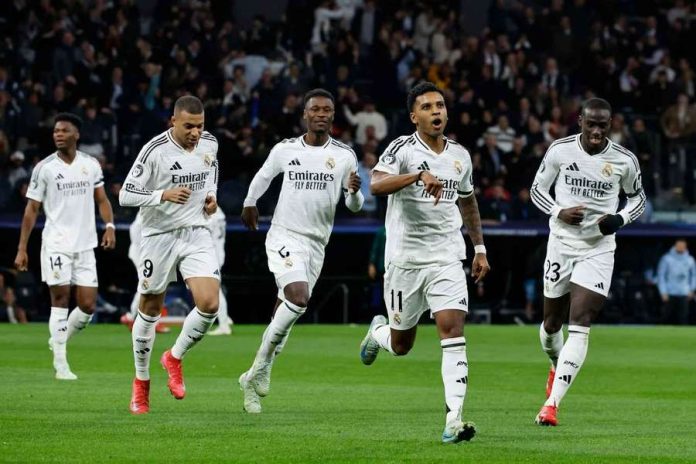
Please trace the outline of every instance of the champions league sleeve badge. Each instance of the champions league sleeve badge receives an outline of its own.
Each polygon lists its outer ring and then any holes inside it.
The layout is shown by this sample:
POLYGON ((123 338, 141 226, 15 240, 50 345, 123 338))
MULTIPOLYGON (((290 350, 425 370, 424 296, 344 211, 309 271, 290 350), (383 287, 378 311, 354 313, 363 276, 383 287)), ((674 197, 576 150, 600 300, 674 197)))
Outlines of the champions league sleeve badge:
POLYGON ((391 153, 387 153, 382 156, 380 161, 385 164, 391 165, 392 164, 396 161, 395 155, 391 153))

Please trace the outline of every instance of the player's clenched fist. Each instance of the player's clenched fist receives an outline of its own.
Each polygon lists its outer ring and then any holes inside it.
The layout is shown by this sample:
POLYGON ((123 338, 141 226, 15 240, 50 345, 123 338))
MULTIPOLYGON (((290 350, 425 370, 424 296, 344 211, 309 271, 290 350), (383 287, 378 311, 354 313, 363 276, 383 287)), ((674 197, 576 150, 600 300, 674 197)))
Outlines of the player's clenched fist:
POLYGON ((441 197, 443 189, 443 184, 433 175, 426 171, 422 171, 422 174, 420 175, 420 179, 424 184, 424 188, 426 192, 435 198, 434 204, 437 205, 441 197))
POLYGON ((357 173, 355 172, 351 172, 350 175, 348 183, 348 189, 351 194, 354 194, 360 190, 361 184, 361 179, 357 173))
POLYGON ((162 200, 167 201, 178 204, 185 204, 188 200, 191 194, 191 190, 186 187, 176 187, 176 188, 165 190, 162 195, 162 200))
POLYGON ((568 208, 560 211, 558 217, 560 219, 564 222, 570 225, 579 225, 584 218, 584 214, 585 206, 577 206, 575 207, 568 208))
POLYGON ((213 195, 208 195, 205 200, 204 209, 205 213, 210 216, 211 215, 215 214, 217 210, 217 204, 216 199, 213 195))
POLYGON ((258 230, 258 210, 256 206, 250 206, 248 207, 244 207, 242 213, 241 217, 244 224, 249 230, 258 230))
POLYGON ((26 251, 22 250, 18 250, 14 263, 16 268, 20 271, 27 271, 28 267, 28 256, 26 251))

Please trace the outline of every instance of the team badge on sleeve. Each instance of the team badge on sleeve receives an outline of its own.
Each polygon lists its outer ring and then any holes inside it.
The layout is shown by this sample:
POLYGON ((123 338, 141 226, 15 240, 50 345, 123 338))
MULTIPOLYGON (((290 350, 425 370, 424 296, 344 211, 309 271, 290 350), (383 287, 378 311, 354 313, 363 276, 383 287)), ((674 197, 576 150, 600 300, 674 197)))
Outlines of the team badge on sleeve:
POLYGON ((386 164, 392 164, 396 161, 395 156, 395 155, 391 153, 387 153, 383 155, 380 161, 386 164))
POLYGON ((144 170, 143 166, 140 164, 136 164, 133 169, 133 174, 132 174, 134 178, 138 178, 139 177, 143 174, 144 170))

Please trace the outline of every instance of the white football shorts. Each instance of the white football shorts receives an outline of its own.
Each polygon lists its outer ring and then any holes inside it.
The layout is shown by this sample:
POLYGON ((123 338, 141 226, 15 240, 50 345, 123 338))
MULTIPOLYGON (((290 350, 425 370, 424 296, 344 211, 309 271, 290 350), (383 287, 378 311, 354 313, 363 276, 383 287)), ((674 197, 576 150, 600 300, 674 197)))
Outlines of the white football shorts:
POLYGON ((310 296, 319 276, 323 266, 325 250, 323 244, 313 239, 273 224, 268 232, 265 244, 269 269, 274 275, 278 289, 278 298, 284 300, 285 298, 283 290, 286 285, 295 282, 307 282, 310 296))
POLYGON ((42 280, 49 286, 73 285, 87 287, 98 287, 98 281, 96 265, 96 261, 93 249, 72 253, 60 252, 48 249, 42 245, 40 256, 42 280))
POLYGON ((417 325, 422 313, 429 309, 432 315, 437 312, 446 309, 455 309, 468 312, 468 293, 466 277, 462 262, 457 261, 445 266, 436 266, 414 269, 399 268, 393 265, 388 266, 384 276, 384 296, 391 327, 398 330, 407 330, 417 325))
POLYGON ((220 271, 211 233, 205 226, 186 227, 160 234, 142 237, 140 252, 140 261, 138 266, 139 280, 138 291, 142 294, 159 294, 164 293, 169 283, 177 280, 176 272, 178 268, 184 280, 194 277, 208 277, 220 280, 220 271))
POLYGON ((595 246, 582 248, 572 246, 562 241, 552 233, 548 240, 546 257, 544 263, 543 275, 544 287, 544 296, 550 298, 558 298, 569 292, 571 282, 607 297, 610 288, 614 263, 614 253, 616 246, 615 240, 609 236, 598 242, 595 246))

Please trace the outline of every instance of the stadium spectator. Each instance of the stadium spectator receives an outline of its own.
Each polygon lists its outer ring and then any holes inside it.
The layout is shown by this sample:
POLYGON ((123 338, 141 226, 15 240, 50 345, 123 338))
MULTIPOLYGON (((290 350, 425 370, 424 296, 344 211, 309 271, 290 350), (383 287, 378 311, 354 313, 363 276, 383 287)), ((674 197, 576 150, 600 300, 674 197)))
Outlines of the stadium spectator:
POLYGON ((4 273, 0 273, 0 322, 19 323, 28 323, 24 309, 17 305, 14 289, 8 285, 6 285, 4 273))
POLYGON ((678 239, 670 250, 661 257, 658 266, 657 279, 658 287, 663 303, 661 318, 662 323, 686 325, 689 321, 689 304, 693 299, 696 288, 696 262, 689 252, 686 239, 678 239))
POLYGON ((9 158, 10 164, 7 175, 7 180, 9 181, 10 187, 14 189, 20 180, 25 179, 29 177, 29 172, 24 166, 25 156, 23 152, 19 151, 15 151, 15 152, 11 154, 9 158))
POLYGON ((376 110, 374 102, 368 98, 363 101, 363 109, 357 113, 353 113, 347 104, 343 104, 344 114, 351 125, 355 126, 355 140, 357 144, 364 145, 368 139, 368 128, 372 127, 374 131, 374 137, 378 143, 383 140, 387 134, 387 125, 385 117, 376 110))

